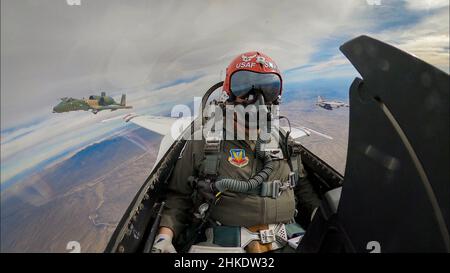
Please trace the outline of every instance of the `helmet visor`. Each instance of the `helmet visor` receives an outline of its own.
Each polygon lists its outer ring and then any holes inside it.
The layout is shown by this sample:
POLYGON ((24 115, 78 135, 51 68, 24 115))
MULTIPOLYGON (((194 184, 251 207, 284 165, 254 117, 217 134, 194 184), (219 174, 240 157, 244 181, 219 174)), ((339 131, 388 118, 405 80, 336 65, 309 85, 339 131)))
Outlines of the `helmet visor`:
POLYGON ((237 97, 245 97, 253 91, 259 91, 263 94, 264 98, 267 102, 271 102, 275 101, 281 92, 281 79, 278 74, 270 73, 258 73, 250 71, 241 70, 236 72, 232 74, 230 82, 230 89, 233 94, 237 97))

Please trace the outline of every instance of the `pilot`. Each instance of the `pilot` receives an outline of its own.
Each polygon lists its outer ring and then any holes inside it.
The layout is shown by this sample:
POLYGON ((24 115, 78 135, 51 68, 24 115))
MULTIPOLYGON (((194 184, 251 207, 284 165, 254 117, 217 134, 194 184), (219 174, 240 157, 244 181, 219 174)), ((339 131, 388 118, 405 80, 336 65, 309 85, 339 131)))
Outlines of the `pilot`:
MULTIPOLYGON (((190 252, 224 252, 228 250, 256 253, 271 251, 280 252, 294 251, 288 242, 302 234, 320 203, 319 199, 308 179, 298 153, 290 140, 275 137, 263 140, 259 135, 261 128, 257 126, 257 139, 249 138, 249 124, 237 121, 235 113, 233 119, 235 132, 232 138, 217 141, 217 139, 187 140, 186 145, 175 166, 168 185, 168 192, 158 234, 153 244, 152 253, 172 253, 186 245, 190 246, 190 252), (235 131, 244 130, 246 136, 242 139, 238 138, 235 131)), ((228 97, 226 105, 239 106, 257 105, 269 111, 280 102, 282 90, 282 76, 277 66, 271 58, 260 52, 247 52, 236 57, 227 68, 223 88, 228 97)))

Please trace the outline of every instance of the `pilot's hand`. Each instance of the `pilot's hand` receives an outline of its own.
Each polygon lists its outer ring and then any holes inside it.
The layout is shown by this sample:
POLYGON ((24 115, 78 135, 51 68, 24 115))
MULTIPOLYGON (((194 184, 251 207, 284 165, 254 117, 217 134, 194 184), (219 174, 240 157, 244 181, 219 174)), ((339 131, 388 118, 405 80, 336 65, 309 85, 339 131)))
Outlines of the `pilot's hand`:
POLYGON ((150 251, 153 253, 177 253, 175 248, 172 243, 172 236, 171 236, 167 234, 159 234, 155 239, 152 250, 150 251))
POLYGON ((209 181, 201 180, 200 179, 197 183, 197 189, 200 194, 207 202, 211 203, 215 201, 216 197, 216 193, 218 192, 214 184, 209 181))

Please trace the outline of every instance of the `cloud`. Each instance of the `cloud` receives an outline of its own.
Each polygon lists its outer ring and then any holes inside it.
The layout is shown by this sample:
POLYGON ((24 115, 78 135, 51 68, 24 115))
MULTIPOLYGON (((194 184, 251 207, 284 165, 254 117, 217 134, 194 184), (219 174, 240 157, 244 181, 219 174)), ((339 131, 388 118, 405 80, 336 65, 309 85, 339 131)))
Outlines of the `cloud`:
POLYGON ((153 114, 163 111, 168 112, 175 104, 190 103, 186 99, 186 93, 189 97, 200 96, 206 91, 204 87, 215 83, 214 76, 205 76, 188 82, 182 82, 178 84, 150 91, 139 88, 129 91, 133 98, 127 102, 135 108, 131 110, 117 112, 103 111, 95 115, 89 112, 71 112, 59 114, 53 114, 47 119, 39 123, 19 128, 10 132, 3 133, 1 143, 1 158, 2 164, 1 181, 3 182, 26 170, 31 168, 43 161, 59 155, 64 152, 73 151, 89 144, 108 134, 115 134, 127 125, 121 118, 110 122, 101 121, 118 116, 123 116, 128 112, 134 111, 141 113, 153 114))
POLYGON ((377 33, 372 33, 371 35, 381 40, 389 43, 422 59, 427 62, 436 66, 448 73, 449 71, 449 42, 449 17, 448 6, 437 10, 425 17, 418 23, 414 25, 406 27, 399 27, 385 31, 381 31, 377 33))
POLYGON ((447 0, 406 0, 407 5, 406 5, 408 9, 415 10, 426 10, 437 9, 447 7, 449 6, 449 1, 447 0))
POLYGON ((271 56, 286 73, 285 82, 313 81, 328 78, 352 79, 357 73, 338 50, 338 46, 349 39, 362 34, 368 34, 406 50, 448 71, 448 7, 441 1, 418 1, 392 2, 382 1, 380 6, 369 6, 363 1, 342 0, 334 1, 157 1, 82 0, 82 6, 67 6, 64 1, 1 0, 1 140, 2 182, 42 161, 91 142, 106 134, 120 129, 125 125, 119 120, 109 123, 100 121, 128 112, 102 112, 97 115, 85 112, 52 114, 51 109, 61 96, 82 97, 103 91, 116 97, 123 93, 127 93, 127 103, 134 106, 133 112, 154 113, 169 110, 175 104, 190 102, 193 96, 200 96, 213 84, 222 80, 227 63, 242 51, 259 50, 271 56))
POLYGON ((349 63, 349 61, 342 55, 336 55, 329 59, 329 60, 317 63, 307 69, 306 70, 310 72, 317 72, 322 71, 331 67, 334 67, 344 65, 348 65, 349 63))
POLYGON ((301 83, 309 82, 308 85, 311 86, 311 81, 316 81, 316 84, 318 87, 323 85, 325 79, 348 78, 350 82, 354 77, 359 76, 359 74, 356 70, 346 58, 341 54, 339 55, 335 55, 325 60, 321 61, 313 62, 307 65, 294 69, 290 70, 285 73, 285 82, 290 83, 300 82, 301 83))
POLYGON ((172 105, 189 101, 194 96, 201 96, 209 86, 220 80, 229 61, 243 51, 260 50, 272 56, 282 69, 286 69, 306 62, 315 49, 320 38, 352 25, 351 12, 356 3, 348 0, 341 0, 330 3, 313 3, 309 1, 279 1, 276 5, 271 1, 137 1, 126 3, 119 1, 83 0, 81 6, 69 6, 63 1, 44 0, 40 1, 1 1, 1 75, 2 181, 7 179, 36 164, 70 149, 88 143, 109 131, 120 128, 120 123, 99 124, 100 120, 117 115, 117 113, 102 112, 95 116, 86 112, 67 113, 59 115, 51 114, 51 109, 61 97, 83 97, 102 91, 117 96, 123 92, 127 94, 128 103, 134 106, 133 111, 152 113, 168 108, 172 105), (6 129, 25 123, 27 125, 8 133, 6 129), (178 79, 193 79, 193 82, 183 82, 178 79), (32 123, 37 118, 43 122, 32 123))
POLYGON ((329 2, 291 1, 236 1, 137 1, 128 4, 121 1, 82 1, 82 6, 68 6, 62 1, 45 1, 2 1, 2 72, 2 116, 2 127, 9 127, 29 120, 32 115, 44 108, 49 110, 58 98, 65 96, 85 96, 98 91, 118 92, 139 86, 150 87, 181 78, 187 78, 197 75, 220 75, 230 60, 243 51, 260 50, 273 57, 283 70, 305 63, 318 45, 320 39, 354 26, 352 10, 360 4, 356 1, 342 0, 329 2))
MULTIPOLYGON (((416 56, 448 73, 449 69, 449 24, 448 1, 431 1, 426 5, 420 5, 419 2, 409 1, 403 4, 398 2, 393 3, 382 1, 382 5, 374 8, 360 10, 362 15, 370 20, 358 31, 393 45, 416 56), (383 14, 383 21, 377 15, 383 14), (406 17, 399 21, 398 16, 406 17)), ((338 46, 349 39, 348 33, 359 33, 352 30, 348 32, 343 32, 340 37, 324 39, 324 47, 319 49, 319 53, 314 55, 307 64, 287 71, 287 77, 288 81, 304 82, 318 79, 316 85, 321 86, 320 79, 335 78, 351 78, 359 75, 350 63, 340 52, 336 54, 329 54, 337 51, 338 46)), ((361 17, 362 22, 368 20, 361 17)))

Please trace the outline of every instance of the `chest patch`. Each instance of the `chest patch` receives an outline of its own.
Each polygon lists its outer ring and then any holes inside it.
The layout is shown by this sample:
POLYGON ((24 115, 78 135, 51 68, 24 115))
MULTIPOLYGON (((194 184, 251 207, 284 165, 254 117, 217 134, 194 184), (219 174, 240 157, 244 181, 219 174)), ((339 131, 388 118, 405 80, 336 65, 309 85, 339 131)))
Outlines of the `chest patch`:
POLYGON ((228 161, 233 165, 241 168, 247 165, 249 161, 248 157, 246 156, 245 151, 244 149, 230 149, 230 156, 228 157, 228 161))

